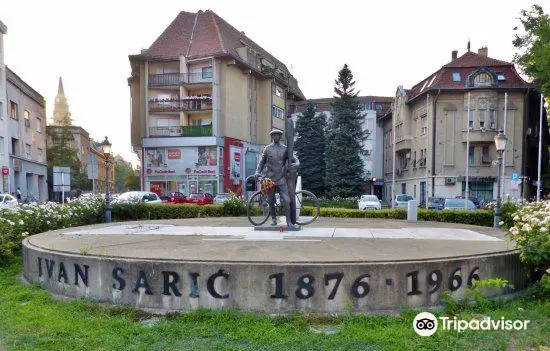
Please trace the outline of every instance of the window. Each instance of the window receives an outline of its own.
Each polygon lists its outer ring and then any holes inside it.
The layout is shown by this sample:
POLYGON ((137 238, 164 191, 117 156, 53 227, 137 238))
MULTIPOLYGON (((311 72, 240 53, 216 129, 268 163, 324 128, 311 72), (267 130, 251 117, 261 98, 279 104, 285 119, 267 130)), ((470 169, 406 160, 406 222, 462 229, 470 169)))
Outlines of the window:
POLYGON ((470 146, 468 156, 468 161, 469 165, 474 165, 475 163, 475 148, 470 146))
POLYGON ((44 161, 43 156, 43 149, 39 148, 37 149, 38 151, 38 160, 39 162, 43 162, 44 161))
POLYGON ((3 109, 3 102, 0 102, 0 119, 3 119, 4 118, 3 109))
POLYGON ((272 93, 281 98, 283 98, 283 89, 276 85, 277 84, 272 84, 272 93))
POLYGON ((490 165, 492 162, 489 151, 489 146, 483 146, 482 151, 482 156, 481 163, 485 165, 490 165))
POLYGON ((200 119, 193 119, 192 122, 192 126, 201 126, 202 124, 202 120, 200 119))
POLYGON ((500 72, 498 72, 496 73, 497 77, 498 82, 499 81, 503 81, 505 80, 505 76, 504 73, 500 72))
POLYGON ((427 132, 427 116, 422 116, 421 119, 422 126, 421 135, 425 135, 427 132))
POLYGON ((10 101, 10 117, 13 119, 18 120, 18 106, 16 102, 10 101))
POLYGON ((213 70, 211 66, 207 67, 203 67, 202 70, 202 79, 212 78, 213 76, 213 70))
POLYGON ((487 73, 480 73, 476 75, 474 79, 474 86, 489 86, 492 84, 492 80, 491 76, 487 73))
POLYGON ((416 167, 416 159, 417 161, 416 156, 416 151, 414 151, 413 154, 413 167, 416 167))
POLYGON ((452 74, 453 82, 461 82, 461 77, 459 72, 453 72, 452 74))
POLYGON ((284 118, 284 110, 278 107, 273 105, 272 108, 272 117, 276 117, 282 119, 284 118))
POLYGON ((482 109, 484 110, 478 110, 479 122, 479 127, 481 128, 485 128, 486 126, 486 110, 482 109))
POLYGON ((36 121, 36 132, 42 133, 41 132, 41 118, 38 118, 37 116, 36 121))
POLYGON ((30 128, 30 112, 28 110, 24 110, 24 124, 26 128, 30 128))
POLYGON ((31 145, 26 143, 25 146, 25 153, 27 158, 31 158, 31 145))
POLYGON ((377 111, 382 110, 382 104, 375 104, 375 108, 377 111))
POLYGON ((12 149, 12 155, 18 156, 20 155, 19 144, 18 139, 14 138, 12 138, 11 142, 12 146, 11 151, 12 149))
MULTIPOLYGON (((402 188, 402 194, 406 194, 406 183, 403 183, 401 184, 402 188)), ((408 201, 410 199, 406 198, 408 199, 403 199, 399 200, 399 196, 398 199, 398 201, 408 201)))
POLYGON ((496 129, 496 110, 492 109, 489 112, 489 124, 490 122, 489 128, 492 129, 496 129))
POLYGON ((417 195, 417 186, 415 183, 414 186, 413 197, 415 197, 416 199, 417 195))
POLYGON ((468 111, 468 129, 472 129, 474 126, 474 118, 473 113, 470 109, 470 111, 468 111))
POLYGON ((4 137, 1 137, 0 135, 0 155, 3 155, 4 153, 4 137))

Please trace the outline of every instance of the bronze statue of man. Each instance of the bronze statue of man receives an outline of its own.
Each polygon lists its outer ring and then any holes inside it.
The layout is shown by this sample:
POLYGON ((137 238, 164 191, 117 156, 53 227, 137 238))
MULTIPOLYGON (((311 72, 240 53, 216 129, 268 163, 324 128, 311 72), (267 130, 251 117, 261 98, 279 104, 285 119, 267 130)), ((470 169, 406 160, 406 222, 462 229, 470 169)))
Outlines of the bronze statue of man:
POLYGON ((283 202, 286 219, 288 227, 293 227, 290 210, 290 200, 287 179, 287 172, 296 171, 299 165, 298 159, 294 155, 290 161, 286 145, 280 143, 283 132, 277 129, 274 129, 269 133, 272 138, 272 143, 266 146, 262 153, 254 176, 258 178, 261 174, 275 182, 276 186, 275 192, 269 196, 269 202, 271 206, 272 225, 277 225, 276 214, 274 209, 275 197, 275 193, 279 193, 280 198, 283 202))

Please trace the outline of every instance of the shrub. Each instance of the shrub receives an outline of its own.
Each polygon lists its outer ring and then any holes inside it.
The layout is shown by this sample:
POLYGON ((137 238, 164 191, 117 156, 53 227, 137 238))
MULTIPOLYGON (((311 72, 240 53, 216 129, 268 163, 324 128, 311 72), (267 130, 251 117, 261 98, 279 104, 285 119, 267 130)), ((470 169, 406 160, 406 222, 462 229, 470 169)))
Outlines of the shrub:
MULTIPOLYGON (((354 209, 358 209, 358 198, 333 198, 335 199, 318 198, 320 207, 329 208, 341 208, 354 209)), ((310 199, 304 199, 304 206, 314 206, 313 201, 310 199)))
POLYGON ((234 193, 230 193, 229 198, 222 204, 223 214, 225 216, 241 216, 246 215, 246 205, 244 200, 238 197, 234 193))
POLYGON ((513 216, 514 225, 510 227, 509 234, 513 240, 517 243, 521 251, 520 256, 523 261, 534 266, 542 272, 550 267, 550 201, 534 203, 527 204, 522 208, 518 209, 513 216))
MULTIPOLYGON (((407 215, 406 211, 398 209, 388 210, 362 210, 354 209, 328 208, 320 208, 320 217, 330 217, 353 218, 376 218, 399 219, 406 219, 407 215)), ((310 208, 309 213, 313 213, 313 207, 310 208)))
POLYGON ((418 219, 424 221, 430 221, 454 223, 468 224, 482 226, 492 226, 493 224, 494 215, 493 211, 487 210, 466 211, 462 210, 432 210, 418 209, 418 219))

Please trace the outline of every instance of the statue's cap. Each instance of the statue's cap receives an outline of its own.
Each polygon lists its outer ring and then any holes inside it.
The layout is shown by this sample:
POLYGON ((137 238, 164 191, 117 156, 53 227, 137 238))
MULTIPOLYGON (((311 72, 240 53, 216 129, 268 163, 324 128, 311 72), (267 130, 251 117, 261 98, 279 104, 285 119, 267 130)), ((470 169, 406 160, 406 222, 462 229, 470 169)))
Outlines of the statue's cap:
POLYGON ((271 135, 276 134, 281 134, 282 136, 283 132, 281 130, 277 129, 273 129, 269 134, 271 135))

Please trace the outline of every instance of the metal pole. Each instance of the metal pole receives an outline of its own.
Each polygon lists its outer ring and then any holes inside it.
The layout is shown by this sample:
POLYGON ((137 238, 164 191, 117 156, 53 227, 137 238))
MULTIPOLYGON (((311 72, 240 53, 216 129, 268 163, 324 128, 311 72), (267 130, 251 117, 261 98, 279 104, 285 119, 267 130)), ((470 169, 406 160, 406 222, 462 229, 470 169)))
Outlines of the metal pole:
POLYGON ((65 197, 64 194, 64 174, 62 171, 61 176, 61 181, 62 197, 62 204, 64 204, 65 197))
MULTIPOLYGON (((396 148, 395 144, 396 142, 395 125, 395 120, 397 116, 392 116, 392 128, 393 136, 392 167, 392 192, 390 202, 391 200, 391 208, 395 207, 394 201, 395 197, 395 165, 396 167, 395 161, 396 163, 395 156, 396 148)), ((397 106, 396 111, 398 115, 398 107, 397 106)))
POLYGON ((111 223, 111 207, 110 202, 109 181, 109 173, 110 167, 111 165, 109 161, 109 157, 106 157, 105 165, 106 171, 106 199, 105 197, 106 203, 106 208, 105 206, 106 212, 106 223, 111 223))
POLYGON ((540 105, 540 111, 539 134, 538 157, 538 169, 537 190, 536 201, 540 203, 541 183, 541 179, 542 157, 542 138, 543 112, 544 98, 541 92, 540 105))
POLYGON ((468 209, 467 204, 468 204, 469 188, 469 138, 470 124, 469 126, 470 118, 470 102, 471 94, 472 93, 468 92, 468 99, 467 126, 467 133, 466 154, 466 165, 465 198, 464 205, 466 210, 468 209))
POLYGON ((426 167, 425 174, 425 184, 424 195, 425 209, 428 209, 428 158, 428 148, 429 140, 428 135, 429 117, 428 112, 429 98, 429 94, 427 94, 426 99, 426 150, 425 155, 426 159, 425 166, 426 167))
MULTIPOLYGON (((504 116, 504 124, 502 129, 504 134, 506 135, 507 117, 507 101, 508 95, 506 91, 505 95, 505 99, 504 116)), ((503 176, 505 172, 505 150, 504 150, 502 158, 502 166, 501 164, 502 171, 503 176)), ((502 191, 499 186, 499 191, 502 197, 504 197, 504 184, 502 184, 502 191)))
MULTIPOLYGON (((501 203, 501 199, 500 192, 498 192, 497 195, 497 203, 495 208, 494 221, 494 228, 500 228, 501 214, 500 209, 501 203)), ((498 151, 499 155, 498 160, 499 161, 498 188, 500 189, 502 181, 502 171, 501 164, 503 160, 503 149, 502 151, 498 151)))

